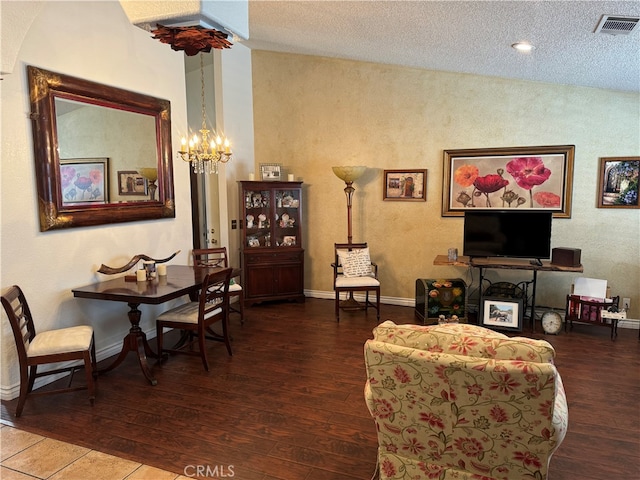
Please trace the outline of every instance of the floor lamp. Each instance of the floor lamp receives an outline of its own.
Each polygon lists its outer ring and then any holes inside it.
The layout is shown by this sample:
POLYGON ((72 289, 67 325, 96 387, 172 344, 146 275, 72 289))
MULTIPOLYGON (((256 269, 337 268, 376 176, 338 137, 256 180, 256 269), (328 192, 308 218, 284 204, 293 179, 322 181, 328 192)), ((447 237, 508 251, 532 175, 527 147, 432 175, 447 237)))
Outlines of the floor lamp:
POLYGON ((346 186, 344 190, 347 200, 347 214, 348 236, 348 243, 352 244, 352 197, 355 189, 352 185, 354 181, 362 176, 366 169, 366 166, 339 166, 337 167, 332 167, 334 174, 345 182, 346 186))
MULTIPOLYGON (((348 244, 352 244, 352 199, 355 189, 352 185, 354 181, 362 176, 366 169, 364 166, 340 166, 336 167, 332 167, 334 174, 345 182, 346 186, 344 190, 347 200, 347 214, 348 236, 348 244)), ((363 307, 353 298, 353 292, 349 292, 349 297, 340 303, 340 308, 349 309, 358 309, 363 307)))

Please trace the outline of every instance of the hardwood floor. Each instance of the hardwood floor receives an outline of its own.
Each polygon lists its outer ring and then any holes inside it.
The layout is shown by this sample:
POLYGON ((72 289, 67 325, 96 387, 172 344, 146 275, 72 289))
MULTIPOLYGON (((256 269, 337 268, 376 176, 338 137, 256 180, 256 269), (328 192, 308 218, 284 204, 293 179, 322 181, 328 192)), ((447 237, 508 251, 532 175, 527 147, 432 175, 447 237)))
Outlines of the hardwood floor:
MULTIPOLYGON (((374 473, 377 444, 374 425, 363 401, 364 380, 363 345, 376 324, 374 312, 342 312, 340 324, 334 321, 332 300, 309 299, 304 303, 273 303, 245 309, 247 319, 243 327, 235 316, 232 321, 234 357, 228 357, 224 344, 210 344, 211 371, 206 374, 198 357, 174 356, 160 367, 153 366, 158 386, 149 386, 132 354, 115 370, 98 378, 96 405, 90 406, 84 391, 60 395, 29 398, 21 418, 13 417, 16 401, 2 402, 1 421, 23 430, 181 474, 193 474, 197 465, 210 469, 201 478, 237 478, 243 480, 366 480, 374 473)), ((547 339, 557 349, 557 365, 567 392, 570 418, 568 436, 552 458, 550 480, 627 480, 640 477, 640 420, 638 402, 640 395, 640 344, 637 330, 621 329, 617 341, 611 342, 608 329, 577 324, 572 333, 553 336, 523 332, 527 336, 547 339)), ((416 323, 412 308, 382 305, 380 318, 398 323, 416 323)))

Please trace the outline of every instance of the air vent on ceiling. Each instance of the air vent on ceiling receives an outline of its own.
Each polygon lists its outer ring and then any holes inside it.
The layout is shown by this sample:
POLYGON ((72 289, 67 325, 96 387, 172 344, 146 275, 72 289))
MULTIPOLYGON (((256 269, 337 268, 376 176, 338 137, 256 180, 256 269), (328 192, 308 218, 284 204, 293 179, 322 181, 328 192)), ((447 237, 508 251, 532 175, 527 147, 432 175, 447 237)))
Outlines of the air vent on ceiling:
POLYGON ((594 33, 604 33, 612 35, 627 35, 634 31, 640 23, 640 18, 638 17, 615 16, 607 15, 603 15, 594 33))

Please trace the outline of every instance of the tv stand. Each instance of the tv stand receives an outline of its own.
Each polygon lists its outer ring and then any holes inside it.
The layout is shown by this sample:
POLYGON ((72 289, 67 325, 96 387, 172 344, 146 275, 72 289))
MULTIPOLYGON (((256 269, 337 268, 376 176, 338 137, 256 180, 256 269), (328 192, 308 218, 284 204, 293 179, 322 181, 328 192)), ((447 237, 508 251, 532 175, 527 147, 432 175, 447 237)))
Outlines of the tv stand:
POLYGON ((479 257, 459 256, 455 262, 449 261, 447 255, 438 255, 434 260, 433 264, 439 266, 449 266, 472 267, 479 269, 479 306, 478 315, 482 310, 482 296, 483 298, 482 286, 485 269, 513 269, 533 271, 531 303, 524 307, 530 306, 531 310, 530 319, 532 332, 534 331, 535 321, 535 301, 537 277, 537 271, 564 272, 580 273, 584 271, 582 265, 576 266, 565 266, 552 264, 550 261, 541 261, 538 259, 539 264, 521 259, 497 257, 479 257))
POLYGON ((543 265, 541 260, 539 259, 532 259, 534 260, 530 260, 530 264, 536 266, 541 266, 543 265))

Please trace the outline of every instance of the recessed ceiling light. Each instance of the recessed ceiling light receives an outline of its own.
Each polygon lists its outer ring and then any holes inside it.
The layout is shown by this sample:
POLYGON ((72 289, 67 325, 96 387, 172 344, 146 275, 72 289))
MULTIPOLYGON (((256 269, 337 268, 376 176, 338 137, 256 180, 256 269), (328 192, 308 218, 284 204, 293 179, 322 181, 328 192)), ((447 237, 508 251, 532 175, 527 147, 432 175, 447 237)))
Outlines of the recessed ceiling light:
POLYGON ((535 47, 531 44, 527 42, 517 42, 511 45, 511 47, 521 52, 531 52, 535 47))

